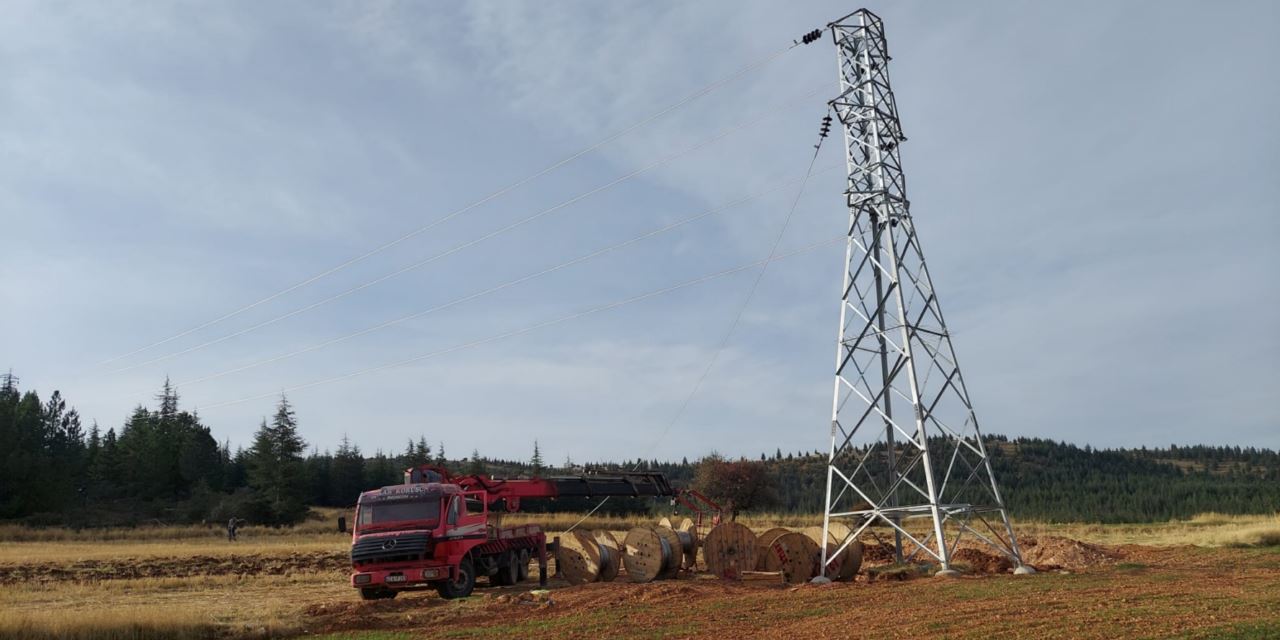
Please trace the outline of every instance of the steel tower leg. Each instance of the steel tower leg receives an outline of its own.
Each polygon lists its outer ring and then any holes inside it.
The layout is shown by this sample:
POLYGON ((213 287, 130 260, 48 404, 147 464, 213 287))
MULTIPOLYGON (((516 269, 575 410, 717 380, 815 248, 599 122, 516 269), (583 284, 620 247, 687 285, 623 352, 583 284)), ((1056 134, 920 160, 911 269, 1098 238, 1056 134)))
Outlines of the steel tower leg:
MULTIPOLYGON (((905 142, 887 72, 888 52, 881 19, 864 8, 830 25, 837 49, 839 95, 830 103, 844 131, 847 166, 848 240, 840 309, 823 532, 833 532, 832 522, 845 521, 851 532, 837 547, 836 555, 863 533, 892 533, 898 559, 931 561, 946 571, 963 536, 1004 554, 1020 569, 1023 563, 948 332, 909 209, 898 144, 905 142)), ((821 561, 826 568, 832 560, 824 546, 821 561)))

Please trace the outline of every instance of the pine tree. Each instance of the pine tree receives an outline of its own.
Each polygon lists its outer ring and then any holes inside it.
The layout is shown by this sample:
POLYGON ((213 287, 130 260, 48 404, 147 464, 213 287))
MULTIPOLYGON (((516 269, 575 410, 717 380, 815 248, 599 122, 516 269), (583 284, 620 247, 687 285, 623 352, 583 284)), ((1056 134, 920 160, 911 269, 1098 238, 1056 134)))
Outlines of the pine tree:
POLYGON ((155 397, 160 403, 159 413, 162 418, 169 418, 177 414, 179 397, 176 390, 172 385, 168 376, 166 376, 161 393, 155 397))
POLYGON ((538 441, 535 439, 533 454, 530 463, 532 467, 533 477, 541 477, 544 470, 544 463, 543 458, 540 452, 538 441))
POLYGON ((298 522, 304 517, 307 509, 305 502, 306 476, 302 453, 305 448, 305 443, 299 434, 295 414, 283 394, 270 427, 264 419, 255 437, 253 445, 250 450, 249 485, 254 491, 263 513, 257 515, 272 524, 289 524, 298 522))
POLYGON ((474 449, 466 467, 466 473, 469 475, 485 475, 487 472, 486 466, 477 449, 474 449))
POLYGON ((368 489, 377 488, 402 483, 402 470, 397 470, 393 461, 380 450, 377 450, 372 458, 366 462, 366 469, 365 482, 368 489))
POLYGON ((345 433, 333 458, 331 469, 331 494, 336 502, 341 506, 347 506, 354 505, 360 493, 370 487, 366 484, 365 475, 365 462, 358 446, 351 443, 345 433))

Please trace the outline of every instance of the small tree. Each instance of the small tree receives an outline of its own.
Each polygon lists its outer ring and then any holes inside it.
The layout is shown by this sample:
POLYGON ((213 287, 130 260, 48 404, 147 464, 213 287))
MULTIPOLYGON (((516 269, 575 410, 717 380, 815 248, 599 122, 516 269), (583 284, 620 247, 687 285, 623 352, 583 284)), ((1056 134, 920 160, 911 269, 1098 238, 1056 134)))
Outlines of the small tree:
POLYGON ((330 477, 332 483, 330 494, 339 505, 344 506, 354 504, 362 491, 368 488, 365 477, 365 462, 358 445, 352 444, 345 433, 331 463, 330 477))
POLYGON ((722 457, 713 453, 698 464, 693 485, 695 489, 705 494, 728 512, 734 521, 740 512, 776 505, 779 499, 765 463, 745 460, 727 461, 722 457))
POLYGON ((469 475, 485 475, 487 472, 486 466, 477 449, 474 449, 466 467, 466 473, 469 475))
POLYGON ((533 454, 530 463, 532 467, 532 472, 534 477, 540 477, 545 469, 544 465, 544 461, 540 451, 538 442, 535 439, 533 454))
POLYGON ((290 524, 298 522, 305 516, 306 475, 302 454, 305 448, 305 443, 299 434, 295 415, 286 398, 282 396, 270 426, 264 419, 255 437, 249 455, 249 484, 264 512, 265 518, 270 524, 290 524))

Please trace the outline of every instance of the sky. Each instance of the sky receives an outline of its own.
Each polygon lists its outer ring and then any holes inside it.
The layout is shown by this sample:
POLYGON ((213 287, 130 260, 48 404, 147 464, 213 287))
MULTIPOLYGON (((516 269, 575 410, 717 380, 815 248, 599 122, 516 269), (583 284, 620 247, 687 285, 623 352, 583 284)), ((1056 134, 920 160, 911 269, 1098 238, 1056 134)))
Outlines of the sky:
MULTIPOLYGON (((367 451, 398 451, 421 435, 454 457, 528 458, 535 440, 550 461, 747 455, 826 448, 843 253, 843 166, 837 137, 828 140, 800 192, 826 102, 836 93, 835 50, 828 39, 782 52, 796 38, 860 7, 833 2, 76 2, 4 0, 0 12, 0 362, 43 396, 58 388, 87 420, 116 429, 138 403, 150 405, 167 375, 219 440, 242 446, 286 392, 310 445, 331 450, 345 434, 367 451), (674 287, 766 259, 794 201, 796 210, 753 294, 758 266, 674 287), (352 264, 347 262, 426 226, 421 232, 352 264)), ((912 212, 983 431, 1109 447, 1201 443, 1280 448, 1280 251, 1279 5, 1268 2, 895 3, 871 7, 886 23, 912 212)))

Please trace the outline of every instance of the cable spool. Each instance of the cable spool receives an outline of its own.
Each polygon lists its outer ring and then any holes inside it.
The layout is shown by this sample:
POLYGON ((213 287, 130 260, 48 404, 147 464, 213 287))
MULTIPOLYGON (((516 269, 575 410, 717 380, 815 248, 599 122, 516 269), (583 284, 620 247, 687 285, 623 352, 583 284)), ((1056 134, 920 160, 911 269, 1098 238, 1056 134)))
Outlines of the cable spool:
POLYGON ((561 574, 572 584, 584 584, 596 581, 601 575, 601 561, 600 546, 592 534, 580 529, 568 533, 562 536, 556 550, 556 561, 561 574))
POLYGON ((683 565, 686 570, 693 571, 696 567, 697 555, 700 542, 697 535, 697 525, 689 518, 684 518, 676 530, 677 533, 680 537, 684 554, 684 560, 683 565))
POLYGON ((768 550, 769 545, 776 537, 785 533, 790 533, 792 530, 782 527, 775 527, 764 532, 757 537, 757 558, 755 570, 762 571, 766 570, 764 566, 768 550))
POLYGON ((657 526, 667 528, 674 529, 671 520, 667 517, 663 517, 658 521, 657 526))
POLYGON ((682 541, 678 533, 669 527, 654 527, 654 531, 663 538, 664 548, 670 550, 663 552, 669 554, 662 573, 659 577, 665 579, 676 579, 683 563, 684 550, 682 541))
POLYGON ((834 560, 830 563, 831 573, 836 581, 853 581, 862 564, 864 547, 863 542, 855 540, 848 545, 842 553, 835 554, 840 545, 833 542, 827 545, 829 558, 834 556, 834 560))
POLYGON ((709 572, 722 578, 739 579, 745 571, 753 571, 757 562, 757 538, 747 526, 734 522, 726 522, 718 525, 710 531, 703 542, 704 559, 709 572))
POLYGON ((848 525, 843 522, 830 522, 828 526, 828 534, 838 543, 842 543, 852 532, 848 525))
MULTIPOLYGON (((852 580, 860 568, 862 562, 863 544, 858 541, 854 541, 836 558, 829 565, 828 577, 838 580, 852 580)), ((828 526, 828 537, 826 541, 829 555, 834 553, 844 541, 852 532, 846 524, 839 522, 831 522, 828 526)), ((804 529, 803 533, 817 544, 822 544, 822 526, 812 526, 804 529)))
POLYGON ((758 562, 764 571, 778 571, 782 573, 783 580, 788 583, 802 583, 817 575, 820 556, 820 549, 814 541, 804 534, 795 532, 788 532, 775 536, 768 545, 765 557, 758 562))
POLYGON ((601 554, 599 580, 607 582, 615 579, 619 573, 622 561, 622 551, 615 537, 609 531, 597 530, 592 533, 601 554))
POLYGON ((626 535, 623 545, 624 553, 623 560, 629 581, 640 583, 649 582, 661 577, 673 576, 679 569, 679 562, 676 555, 679 551, 678 540, 673 541, 660 534, 658 527, 646 526, 639 526, 631 529, 626 535))

